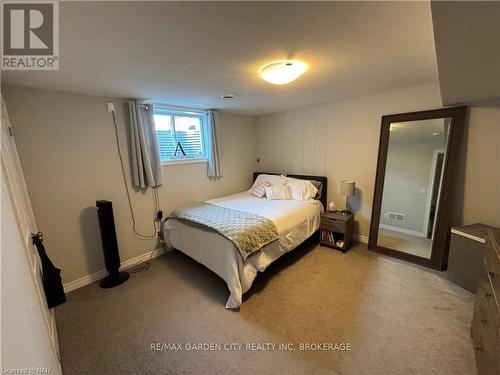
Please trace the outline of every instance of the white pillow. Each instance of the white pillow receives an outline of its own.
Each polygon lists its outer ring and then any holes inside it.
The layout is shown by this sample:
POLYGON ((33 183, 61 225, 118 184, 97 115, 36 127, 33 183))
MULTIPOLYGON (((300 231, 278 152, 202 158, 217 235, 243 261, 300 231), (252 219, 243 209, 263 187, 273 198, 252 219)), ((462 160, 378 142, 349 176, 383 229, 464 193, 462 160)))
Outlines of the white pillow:
POLYGON ((295 200, 299 200, 303 201, 307 200, 312 199, 317 195, 318 189, 308 180, 304 180, 292 178, 286 178, 286 184, 291 187, 292 198, 295 200))
POLYGON ((286 185, 275 185, 277 186, 273 186, 267 187, 265 188, 267 200, 290 200, 292 199, 292 195, 291 191, 290 186, 286 185))
POLYGON ((256 179, 253 185, 252 186, 251 190, 261 185, 265 182, 269 182, 271 186, 275 186, 284 185, 286 180, 285 176, 275 175, 263 174, 259 174, 256 179))

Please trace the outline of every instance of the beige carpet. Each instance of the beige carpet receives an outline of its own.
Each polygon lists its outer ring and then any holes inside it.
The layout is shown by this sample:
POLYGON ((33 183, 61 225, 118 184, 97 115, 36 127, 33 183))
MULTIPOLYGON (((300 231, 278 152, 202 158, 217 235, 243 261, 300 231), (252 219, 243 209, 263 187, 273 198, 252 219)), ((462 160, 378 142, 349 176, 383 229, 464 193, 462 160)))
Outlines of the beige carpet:
POLYGON ((377 242, 379 246, 401 251, 407 253, 430 259, 432 252, 432 240, 430 239, 419 237, 412 235, 385 229, 379 229, 378 240, 377 242))
POLYGON ((367 252, 365 245, 358 245, 346 254, 327 248, 307 245, 279 260, 257 279, 238 313, 225 310, 224 306, 228 293, 224 282, 204 267, 179 252, 173 252, 155 259, 149 271, 133 274, 128 282, 114 289, 104 290, 93 284, 69 294, 67 303, 57 308, 57 319, 64 374, 357 374, 475 374, 474 355, 469 330, 473 306, 473 295, 445 279, 444 275, 409 264, 367 252), (296 351, 151 351, 153 342, 170 343, 293 343, 296 351), (331 342, 352 344, 351 351, 299 351, 300 342, 306 343, 331 342))

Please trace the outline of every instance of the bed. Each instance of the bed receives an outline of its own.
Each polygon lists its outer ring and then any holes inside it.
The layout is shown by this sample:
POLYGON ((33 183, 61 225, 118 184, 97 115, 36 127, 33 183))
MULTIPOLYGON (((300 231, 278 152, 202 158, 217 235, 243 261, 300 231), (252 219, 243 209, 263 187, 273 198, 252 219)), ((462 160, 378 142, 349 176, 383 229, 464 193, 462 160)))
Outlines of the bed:
MULTIPOLYGON (((327 177, 296 175, 286 175, 291 178, 314 181, 321 186, 316 197, 305 201, 295 200, 269 200, 265 198, 258 198, 251 195, 251 190, 206 201, 210 205, 232 210, 258 215, 273 222, 277 230, 278 239, 265 245, 245 259, 240 253, 233 242, 216 231, 195 223, 170 217, 163 222, 162 233, 167 246, 177 249, 205 266, 215 273, 227 283, 230 293, 226 306, 229 309, 238 309, 242 302, 242 295, 249 290, 258 272, 262 272, 274 261, 286 253, 294 249, 315 234, 319 227, 320 221, 320 214, 326 204, 327 177)), ((255 172, 254 177, 254 182, 259 175, 278 175, 273 173, 255 172)))

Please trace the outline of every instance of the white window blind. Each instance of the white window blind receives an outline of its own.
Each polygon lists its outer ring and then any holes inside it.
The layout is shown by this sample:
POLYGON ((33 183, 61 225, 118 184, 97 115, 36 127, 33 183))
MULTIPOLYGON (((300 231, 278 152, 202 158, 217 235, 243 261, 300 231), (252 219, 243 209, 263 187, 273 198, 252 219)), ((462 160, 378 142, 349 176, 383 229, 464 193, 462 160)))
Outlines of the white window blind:
POLYGON ((207 159, 205 136, 205 126, 206 116, 201 113, 196 113, 180 111, 154 107, 154 115, 155 125, 160 153, 160 158, 162 162, 181 160, 207 159))

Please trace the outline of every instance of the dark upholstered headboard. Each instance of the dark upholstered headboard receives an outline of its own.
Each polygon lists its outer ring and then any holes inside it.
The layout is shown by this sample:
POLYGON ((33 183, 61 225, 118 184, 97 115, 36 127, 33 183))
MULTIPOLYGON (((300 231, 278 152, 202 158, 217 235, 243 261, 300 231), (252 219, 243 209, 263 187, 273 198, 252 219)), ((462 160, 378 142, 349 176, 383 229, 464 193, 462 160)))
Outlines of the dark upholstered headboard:
POLYGON ((321 176, 298 175, 292 174, 277 173, 259 172, 253 172, 253 181, 255 181, 258 175, 262 174, 277 175, 282 175, 293 178, 299 179, 310 180, 314 180, 320 182, 322 185, 322 190, 321 195, 319 198, 320 202, 322 203, 325 210, 327 209, 327 177, 321 176))

